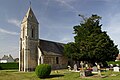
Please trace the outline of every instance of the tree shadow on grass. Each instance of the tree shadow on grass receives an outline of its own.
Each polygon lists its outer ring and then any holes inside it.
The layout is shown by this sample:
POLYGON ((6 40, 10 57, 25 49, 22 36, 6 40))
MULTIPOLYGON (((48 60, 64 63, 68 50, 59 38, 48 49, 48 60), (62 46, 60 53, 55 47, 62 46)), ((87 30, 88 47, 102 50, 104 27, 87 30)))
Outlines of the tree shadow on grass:
POLYGON ((60 77, 65 76, 63 75, 60 74, 56 75, 50 75, 48 78, 60 77))
POLYGON ((43 78, 40 79, 43 79, 52 78, 59 77, 63 77, 65 75, 58 74, 56 75, 51 75, 47 77, 43 78))

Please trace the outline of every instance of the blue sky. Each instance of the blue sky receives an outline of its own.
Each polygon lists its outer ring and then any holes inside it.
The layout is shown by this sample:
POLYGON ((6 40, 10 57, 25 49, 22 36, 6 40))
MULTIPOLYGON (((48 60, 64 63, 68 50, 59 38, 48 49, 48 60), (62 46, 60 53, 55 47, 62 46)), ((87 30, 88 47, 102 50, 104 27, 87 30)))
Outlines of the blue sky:
MULTIPOLYGON (((38 36, 42 39, 48 40, 65 43, 69 42, 74 41, 73 34, 73 26, 80 24, 81 18, 77 15, 80 14, 84 15, 88 17, 92 15, 92 14, 96 14, 102 17, 101 24, 103 24, 102 29, 103 31, 107 31, 107 32, 110 37, 118 47, 120 50, 120 8, 120 0, 31 0, 32 6, 32 8, 39 22, 39 32, 40 36, 38 36)), ((0 59, 5 53, 5 55, 10 54, 15 58, 18 57, 19 53, 19 40, 20 28, 20 24, 28 9, 30 4, 29 3, 30 0, 0 0, 0 59)))

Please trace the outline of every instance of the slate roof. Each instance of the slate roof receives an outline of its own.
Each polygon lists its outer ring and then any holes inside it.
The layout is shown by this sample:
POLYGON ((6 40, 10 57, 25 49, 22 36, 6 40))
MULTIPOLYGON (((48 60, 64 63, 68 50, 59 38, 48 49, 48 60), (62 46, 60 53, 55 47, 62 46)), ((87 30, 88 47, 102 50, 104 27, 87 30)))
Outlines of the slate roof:
POLYGON ((7 60, 11 58, 12 59, 14 58, 10 55, 4 55, 2 58, 2 60, 7 60))
POLYGON ((61 43, 50 41, 39 39, 39 48, 42 50, 43 54, 50 55, 63 55, 64 49, 64 45, 65 44, 61 43))

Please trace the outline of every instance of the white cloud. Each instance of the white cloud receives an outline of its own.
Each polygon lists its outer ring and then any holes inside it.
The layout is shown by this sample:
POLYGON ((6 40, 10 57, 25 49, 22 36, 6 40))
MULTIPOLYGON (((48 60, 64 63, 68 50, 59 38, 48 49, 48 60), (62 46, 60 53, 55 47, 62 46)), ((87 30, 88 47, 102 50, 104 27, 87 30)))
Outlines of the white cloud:
POLYGON ((22 22, 16 19, 8 19, 7 22, 14 25, 18 27, 20 27, 20 23, 22 22))
POLYGON ((0 32, 3 33, 13 35, 19 35, 19 33, 15 32, 13 32, 0 28, 0 32))
POLYGON ((120 48, 120 13, 117 13, 113 14, 109 14, 109 19, 106 20, 110 21, 106 24, 107 28, 103 30, 107 31, 107 32, 110 37, 114 42, 117 46, 118 45, 119 50, 120 48))
POLYGON ((55 0, 58 1, 70 3, 71 3, 73 2, 77 0, 55 0))
POLYGON ((78 10, 73 7, 73 6, 68 3, 70 3, 76 0, 55 0, 60 3, 64 6, 68 7, 69 8, 73 10, 70 10, 78 14, 80 12, 78 10))
MULTIPOLYGON (((99 0, 102 1, 109 2, 113 2, 113 0, 99 0)), ((119 2, 119 0, 115 0, 114 2, 119 2)))
POLYGON ((120 21, 119 23, 120 19, 120 13, 115 14, 113 15, 114 14, 109 15, 109 18, 107 19, 108 21, 105 26, 108 26, 103 28, 106 28, 103 30, 106 30, 110 35, 114 36, 118 34, 120 34, 120 21))
POLYGON ((62 38, 59 42, 65 43, 72 42, 73 42, 73 38, 71 37, 66 37, 62 38))

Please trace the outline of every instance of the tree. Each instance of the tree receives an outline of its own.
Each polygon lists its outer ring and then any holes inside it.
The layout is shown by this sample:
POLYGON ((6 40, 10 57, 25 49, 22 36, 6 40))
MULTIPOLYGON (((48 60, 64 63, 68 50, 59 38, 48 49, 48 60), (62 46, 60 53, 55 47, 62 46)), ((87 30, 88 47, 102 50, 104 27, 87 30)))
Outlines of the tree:
POLYGON ((78 60, 87 61, 91 63, 94 62, 99 62, 115 60, 117 55, 119 52, 116 44, 115 46, 113 42, 104 30, 103 32, 101 29, 102 24, 101 26, 100 21, 101 17, 96 15, 92 15, 91 17, 87 18, 86 18, 82 15, 78 15, 83 18, 83 21, 79 24, 81 25, 74 26, 74 32, 75 36, 74 37, 75 41, 70 43, 66 44, 64 49, 65 53, 68 58, 73 58, 71 59, 78 60))

